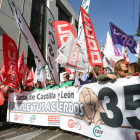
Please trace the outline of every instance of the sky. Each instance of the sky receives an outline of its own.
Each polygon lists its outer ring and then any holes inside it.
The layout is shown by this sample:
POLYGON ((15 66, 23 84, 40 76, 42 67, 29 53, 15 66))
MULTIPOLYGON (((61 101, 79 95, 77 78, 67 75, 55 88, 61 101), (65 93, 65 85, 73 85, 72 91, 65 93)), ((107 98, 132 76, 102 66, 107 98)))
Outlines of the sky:
MULTIPOLYGON (((104 46, 105 44, 107 33, 109 31, 111 36, 111 34, 109 25, 109 21, 110 21, 127 34, 129 35, 133 35, 137 33, 138 24, 139 20, 139 0, 90 0, 90 4, 89 15, 92 21, 92 22, 97 40, 100 44, 102 38, 104 46), (134 13, 134 17, 133 18, 133 13, 134 13), (134 12, 133 11, 134 9, 134 12)), ((80 4, 81 6, 82 0, 67 0, 79 16, 80 7, 79 9, 80 4)), ((136 62, 135 54, 132 54, 127 47, 128 56, 130 60, 131 64, 132 62, 136 62)), ((120 49, 121 52, 122 50, 122 46, 118 45, 115 46, 120 49)), ((134 38, 138 43, 138 37, 134 36, 134 38)))

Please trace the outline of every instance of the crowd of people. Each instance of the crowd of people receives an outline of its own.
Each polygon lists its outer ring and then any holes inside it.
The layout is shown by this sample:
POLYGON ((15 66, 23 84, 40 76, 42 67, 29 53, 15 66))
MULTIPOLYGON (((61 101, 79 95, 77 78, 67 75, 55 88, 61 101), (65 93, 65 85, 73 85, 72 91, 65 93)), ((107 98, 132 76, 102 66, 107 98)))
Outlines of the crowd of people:
MULTIPOLYGON (((41 81, 37 81, 37 83, 33 86, 29 86, 20 84, 16 90, 6 85, 2 85, 0 86, 0 90, 4 95, 5 101, 4 99, 4 104, 0 106, 0 126, 6 122, 7 109, 8 99, 8 95, 14 92, 18 92, 22 93, 24 91, 39 91, 43 90, 44 91, 48 90, 53 89, 66 88, 74 86, 76 88, 82 85, 87 84, 98 82, 100 82, 110 80, 116 80, 120 78, 125 78, 130 79, 132 75, 133 76, 140 76, 140 64, 136 63, 129 64, 125 59, 122 59, 117 62, 116 61, 114 72, 107 72, 107 69, 102 67, 98 65, 95 65, 91 70, 91 72, 85 73, 78 71, 76 73, 75 80, 71 81, 70 79, 70 75, 67 73, 63 74, 63 83, 59 86, 56 84, 54 79, 48 80, 47 78, 43 87, 41 81)), ((31 127, 27 126, 29 127, 21 127, 20 129, 28 130, 31 127)))

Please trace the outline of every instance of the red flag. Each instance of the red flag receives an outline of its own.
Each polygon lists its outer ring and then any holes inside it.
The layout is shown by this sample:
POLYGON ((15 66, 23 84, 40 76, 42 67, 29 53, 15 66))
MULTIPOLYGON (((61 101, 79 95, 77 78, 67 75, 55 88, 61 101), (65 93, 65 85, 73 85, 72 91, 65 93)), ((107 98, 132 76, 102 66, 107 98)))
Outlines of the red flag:
POLYGON ((34 84, 34 74, 35 76, 34 72, 33 68, 32 68, 28 76, 27 81, 27 85, 29 86, 34 84))
POLYGON ((5 71, 5 66, 3 62, 0 72, 2 74, 3 78, 6 78, 5 71))
POLYGON ((23 84, 24 85, 25 85, 27 80, 28 74, 29 76, 30 71, 27 65, 28 64, 26 64, 23 70, 24 74, 23 75, 23 79, 22 77, 23 81, 22 80, 23 84))
POLYGON ((20 57, 19 56, 18 65, 18 75, 19 83, 22 83, 22 80, 24 76, 24 53, 23 51, 20 57))
POLYGON ((93 68, 95 65, 99 65, 103 67, 103 64, 101 55, 98 44, 96 38, 94 30, 91 19, 90 18, 86 11, 81 7, 80 8, 82 19, 84 30, 85 35, 86 43, 88 58, 90 64, 93 68))
POLYGON ((3 90, 6 88, 4 87, 3 87, 0 92, 0 106, 3 105, 4 101, 4 95, 3 90))
POLYGON ((75 38, 76 36, 73 26, 69 23, 65 21, 54 21, 53 23, 56 34, 57 39, 59 47, 60 48, 67 40, 68 35, 69 31, 70 30, 74 36, 75 38))
MULTIPOLYGON (((68 35, 69 31, 70 30, 76 39, 76 36, 75 31, 73 27, 70 23, 69 23, 65 21, 54 21, 53 23, 56 34, 57 39, 59 47, 60 48, 63 44, 64 46, 64 44, 67 40, 68 35)), ((70 73, 71 70, 67 69, 67 68, 64 69, 68 72, 66 73, 70 73)))
POLYGON ((5 69, 5 75, 7 76, 9 70, 11 66, 12 64, 13 66, 13 67, 17 74, 18 74, 18 55, 16 43, 11 38, 5 34, 3 34, 3 54, 5 69))
POLYGON ((17 88, 18 84, 18 77, 16 72, 13 66, 11 65, 10 69, 7 74, 6 79, 4 83, 4 84, 14 88, 15 90, 17 88))

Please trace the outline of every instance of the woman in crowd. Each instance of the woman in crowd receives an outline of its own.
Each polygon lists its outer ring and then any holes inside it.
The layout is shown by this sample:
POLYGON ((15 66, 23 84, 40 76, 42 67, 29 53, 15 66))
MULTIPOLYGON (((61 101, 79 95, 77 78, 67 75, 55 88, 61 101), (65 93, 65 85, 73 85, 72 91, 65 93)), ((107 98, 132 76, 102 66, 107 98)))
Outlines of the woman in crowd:
POLYGON ((105 73, 98 76, 97 79, 99 81, 101 81, 112 80, 110 79, 115 80, 121 78, 125 78, 129 79, 131 76, 132 75, 128 74, 128 65, 126 64, 126 60, 124 59, 120 59, 122 60, 117 61, 115 65, 114 74, 107 74, 105 73))
POLYGON ((128 65, 128 72, 133 76, 138 76, 139 75, 140 77, 140 64, 136 63, 132 63, 128 65))
POLYGON ((100 65, 96 65, 92 68, 94 69, 90 71, 93 73, 94 77, 97 77, 102 74, 103 70, 103 69, 100 65))

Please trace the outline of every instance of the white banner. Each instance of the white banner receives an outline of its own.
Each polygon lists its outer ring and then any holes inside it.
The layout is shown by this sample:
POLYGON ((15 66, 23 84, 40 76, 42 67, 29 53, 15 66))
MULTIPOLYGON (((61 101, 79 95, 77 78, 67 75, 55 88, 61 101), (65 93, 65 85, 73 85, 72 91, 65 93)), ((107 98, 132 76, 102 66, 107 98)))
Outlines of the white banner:
POLYGON ((38 69, 39 70, 43 67, 44 67, 46 63, 40 51, 40 50, 37 45, 27 25, 19 10, 14 1, 15 0, 8 0, 10 7, 14 15, 16 22, 17 25, 20 31, 24 38, 27 42, 31 49, 34 55, 35 62, 38 69))
POLYGON ((58 45, 55 31, 53 24, 53 23, 55 20, 51 12, 48 8, 47 6, 46 8, 45 11, 46 9, 45 15, 46 13, 46 33, 47 33, 46 37, 46 41, 47 45, 46 43, 48 57, 47 58, 49 71, 52 78, 55 79, 57 85, 59 85, 59 69, 58 64, 55 60, 57 56, 58 45))
POLYGON ((96 83, 84 85, 78 88, 73 87, 51 90, 31 92, 15 93, 9 94, 9 99, 8 106, 9 108, 7 118, 9 122, 21 123, 25 124, 45 126, 60 126, 60 128, 66 130, 71 131, 90 137, 94 139, 103 140, 139 140, 140 136, 140 87, 140 77, 131 77, 131 79, 127 79, 123 78, 116 81, 110 81, 102 83, 96 83))
MULTIPOLYGON (((80 12, 78 24, 78 39, 82 44, 83 47, 85 46, 84 41, 85 41, 85 37, 83 25, 82 21, 81 12, 80 12)), ((83 0, 81 6, 88 14, 89 12, 90 0, 83 0)), ((81 48, 83 49, 85 48, 81 48)))

